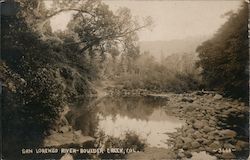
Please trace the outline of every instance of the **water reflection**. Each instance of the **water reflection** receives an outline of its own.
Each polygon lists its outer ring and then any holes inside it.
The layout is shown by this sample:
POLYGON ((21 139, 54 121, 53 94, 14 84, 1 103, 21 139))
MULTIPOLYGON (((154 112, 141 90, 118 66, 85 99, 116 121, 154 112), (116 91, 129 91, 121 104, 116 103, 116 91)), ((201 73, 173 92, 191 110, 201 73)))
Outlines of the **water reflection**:
POLYGON ((85 135, 91 136, 93 137, 97 131, 99 120, 97 116, 97 111, 88 107, 89 106, 97 100, 93 99, 89 99, 87 100, 81 101, 77 101, 77 103, 75 103, 71 109, 71 110, 66 116, 67 119, 69 123, 70 123, 74 130, 79 131, 77 130, 81 130, 82 134, 85 135))
POLYGON ((98 132, 103 132, 106 136, 110 136, 122 139, 124 138, 127 132, 135 133, 137 135, 142 139, 145 139, 149 146, 158 147, 162 147, 167 148, 166 141, 169 137, 164 133, 169 132, 174 132, 175 128, 179 128, 184 122, 180 120, 175 117, 167 115, 164 109, 161 107, 166 104, 166 99, 149 97, 145 98, 137 98, 105 98, 96 104, 89 109, 86 106, 76 105, 72 110, 67 116, 70 122, 75 130, 81 130, 84 135, 96 136, 98 132))

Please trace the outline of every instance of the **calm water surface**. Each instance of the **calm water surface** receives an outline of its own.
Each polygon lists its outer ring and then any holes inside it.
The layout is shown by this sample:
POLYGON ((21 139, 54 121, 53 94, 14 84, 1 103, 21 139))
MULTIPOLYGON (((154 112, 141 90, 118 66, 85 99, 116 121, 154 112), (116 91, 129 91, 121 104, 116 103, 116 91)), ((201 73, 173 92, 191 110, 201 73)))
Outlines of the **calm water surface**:
POLYGON ((136 97, 134 98, 105 98, 95 104, 91 99, 88 104, 84 104, 80 102, 77 104, 67 116, 70 122, 75 130, 81 130, 84 135, 89 135, 97 138, 97 133, 101 132, 105 134, 105 136, 110 136, 122 139, 124 138, 126 133, 133 133, 139 136, 140 139, 145 141, 148 146, 155 147, 160 147, 167 148, 166 140, 169 138, 166 132, 173 132, 184 124, 184 120, 180 120, 176 117, 168 115, 166 113, 162 106, 166 105, 166 99, 160 98, 151 98, 153 97, 141 98, 136 97), (86 105, 90 105, 89 109, 87 109, 86 105))

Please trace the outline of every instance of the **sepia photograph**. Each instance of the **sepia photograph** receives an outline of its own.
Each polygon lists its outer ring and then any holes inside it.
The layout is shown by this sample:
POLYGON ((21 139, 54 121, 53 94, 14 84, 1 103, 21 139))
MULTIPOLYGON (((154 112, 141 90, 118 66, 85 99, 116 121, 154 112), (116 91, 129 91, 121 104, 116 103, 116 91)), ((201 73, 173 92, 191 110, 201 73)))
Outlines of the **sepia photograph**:
POLYGON ((86 0, 0 0, 1 10, 0 96, 0 114, 1 120, 0 127, 1 143, 0 147, 1 159, 6 160, 116 160, 167 160, 182 159, 197 160, 238 159, 245 160, 249 159, 249 24, 249 2, 241 0, 86 0))

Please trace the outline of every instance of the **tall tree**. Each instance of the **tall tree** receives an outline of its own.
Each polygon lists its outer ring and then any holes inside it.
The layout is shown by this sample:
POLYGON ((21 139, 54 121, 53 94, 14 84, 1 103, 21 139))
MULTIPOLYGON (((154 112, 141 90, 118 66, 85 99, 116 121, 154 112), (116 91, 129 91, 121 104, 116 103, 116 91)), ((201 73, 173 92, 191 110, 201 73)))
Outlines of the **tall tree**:
POLYGON ((248 6, 245 2, 237 13, 229 13, 230 16, 226 23, 223 25, 221 27, 214 36, 213 38, 205 42, 196 49, 199 54, 200 61, 199 59, 198 65, 203 68, 202 75, 204 80, 209 88, 216 89, 223 92, 227 95, 235 97, 241 97, 248 98, 248 63, 249 65, 248 58, 248 48, 249 44, 248 37, 248 6))
MULTIPOLYGON (((88 90, 88 84, 86 79, 91 79, 90 74, 94 74, 92 66, 85 63, 91 64, 86 57, 94 57, 95 63, 100 63, 102 53, 110 51, 112 47, 127 46, 124 42, 136 43, 130 38, 135 37, 136 31, 151 24, 149 19, 142 25, 137 24, 133 19, 128 9, 122 9, 115 14, 103 3, 99 0, 85 0, 81 1, 61 0, 54 0, 52 6, 49 10, 45 8, 44 0, 8 0, 0 7, 7 12, 1 15, 2 24, 1 29, 1 40, 2 44, 1 51, 4 63, 0 62, 0 77, 4 84, 3 101, 3 109, 4 115, 3 120, 3 124, 5 128, 4 133, 5 139, 11 139, 17 136, 17 139, 13 139, 13 143, 5 143, 11 145, 17 144, 26 145, 23 141, 32 143, 32 137, 38 139, 38 136, 44 136, 44 133, 52 126, 59 116, 61 109, 68 97, 77 94, 85 95, 88 90), (69 30, 64 33, 52 33, 49 21, 52 17, 67 11, 74 11, 74 17, 69 26, 69 30), (9 9, 14 11, 8 16, 9 9), (62 78, 65 83, 65 86, 61 84, 62 78), (6 9, 6 5, 10 7, 6 9), (69 96, 65 94, 69 93, 69 96)), ((4 151, 10 153, 20 153, 16 151, 8 150, 11 147, 6 146, 4 151)), ((14 147, 22 147, 18 145, 14 147)))

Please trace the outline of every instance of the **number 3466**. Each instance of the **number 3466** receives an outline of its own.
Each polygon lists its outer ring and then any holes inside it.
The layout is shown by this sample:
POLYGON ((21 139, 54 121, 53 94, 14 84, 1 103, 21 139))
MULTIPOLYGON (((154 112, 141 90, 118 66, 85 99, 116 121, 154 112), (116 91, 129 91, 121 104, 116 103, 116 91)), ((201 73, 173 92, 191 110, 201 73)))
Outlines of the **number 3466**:
POLYGON ((236 150, 237 149, 231 148, 233 149, 229 148, 219 148, 218 151, 220 153, 230 153, 236 150))

